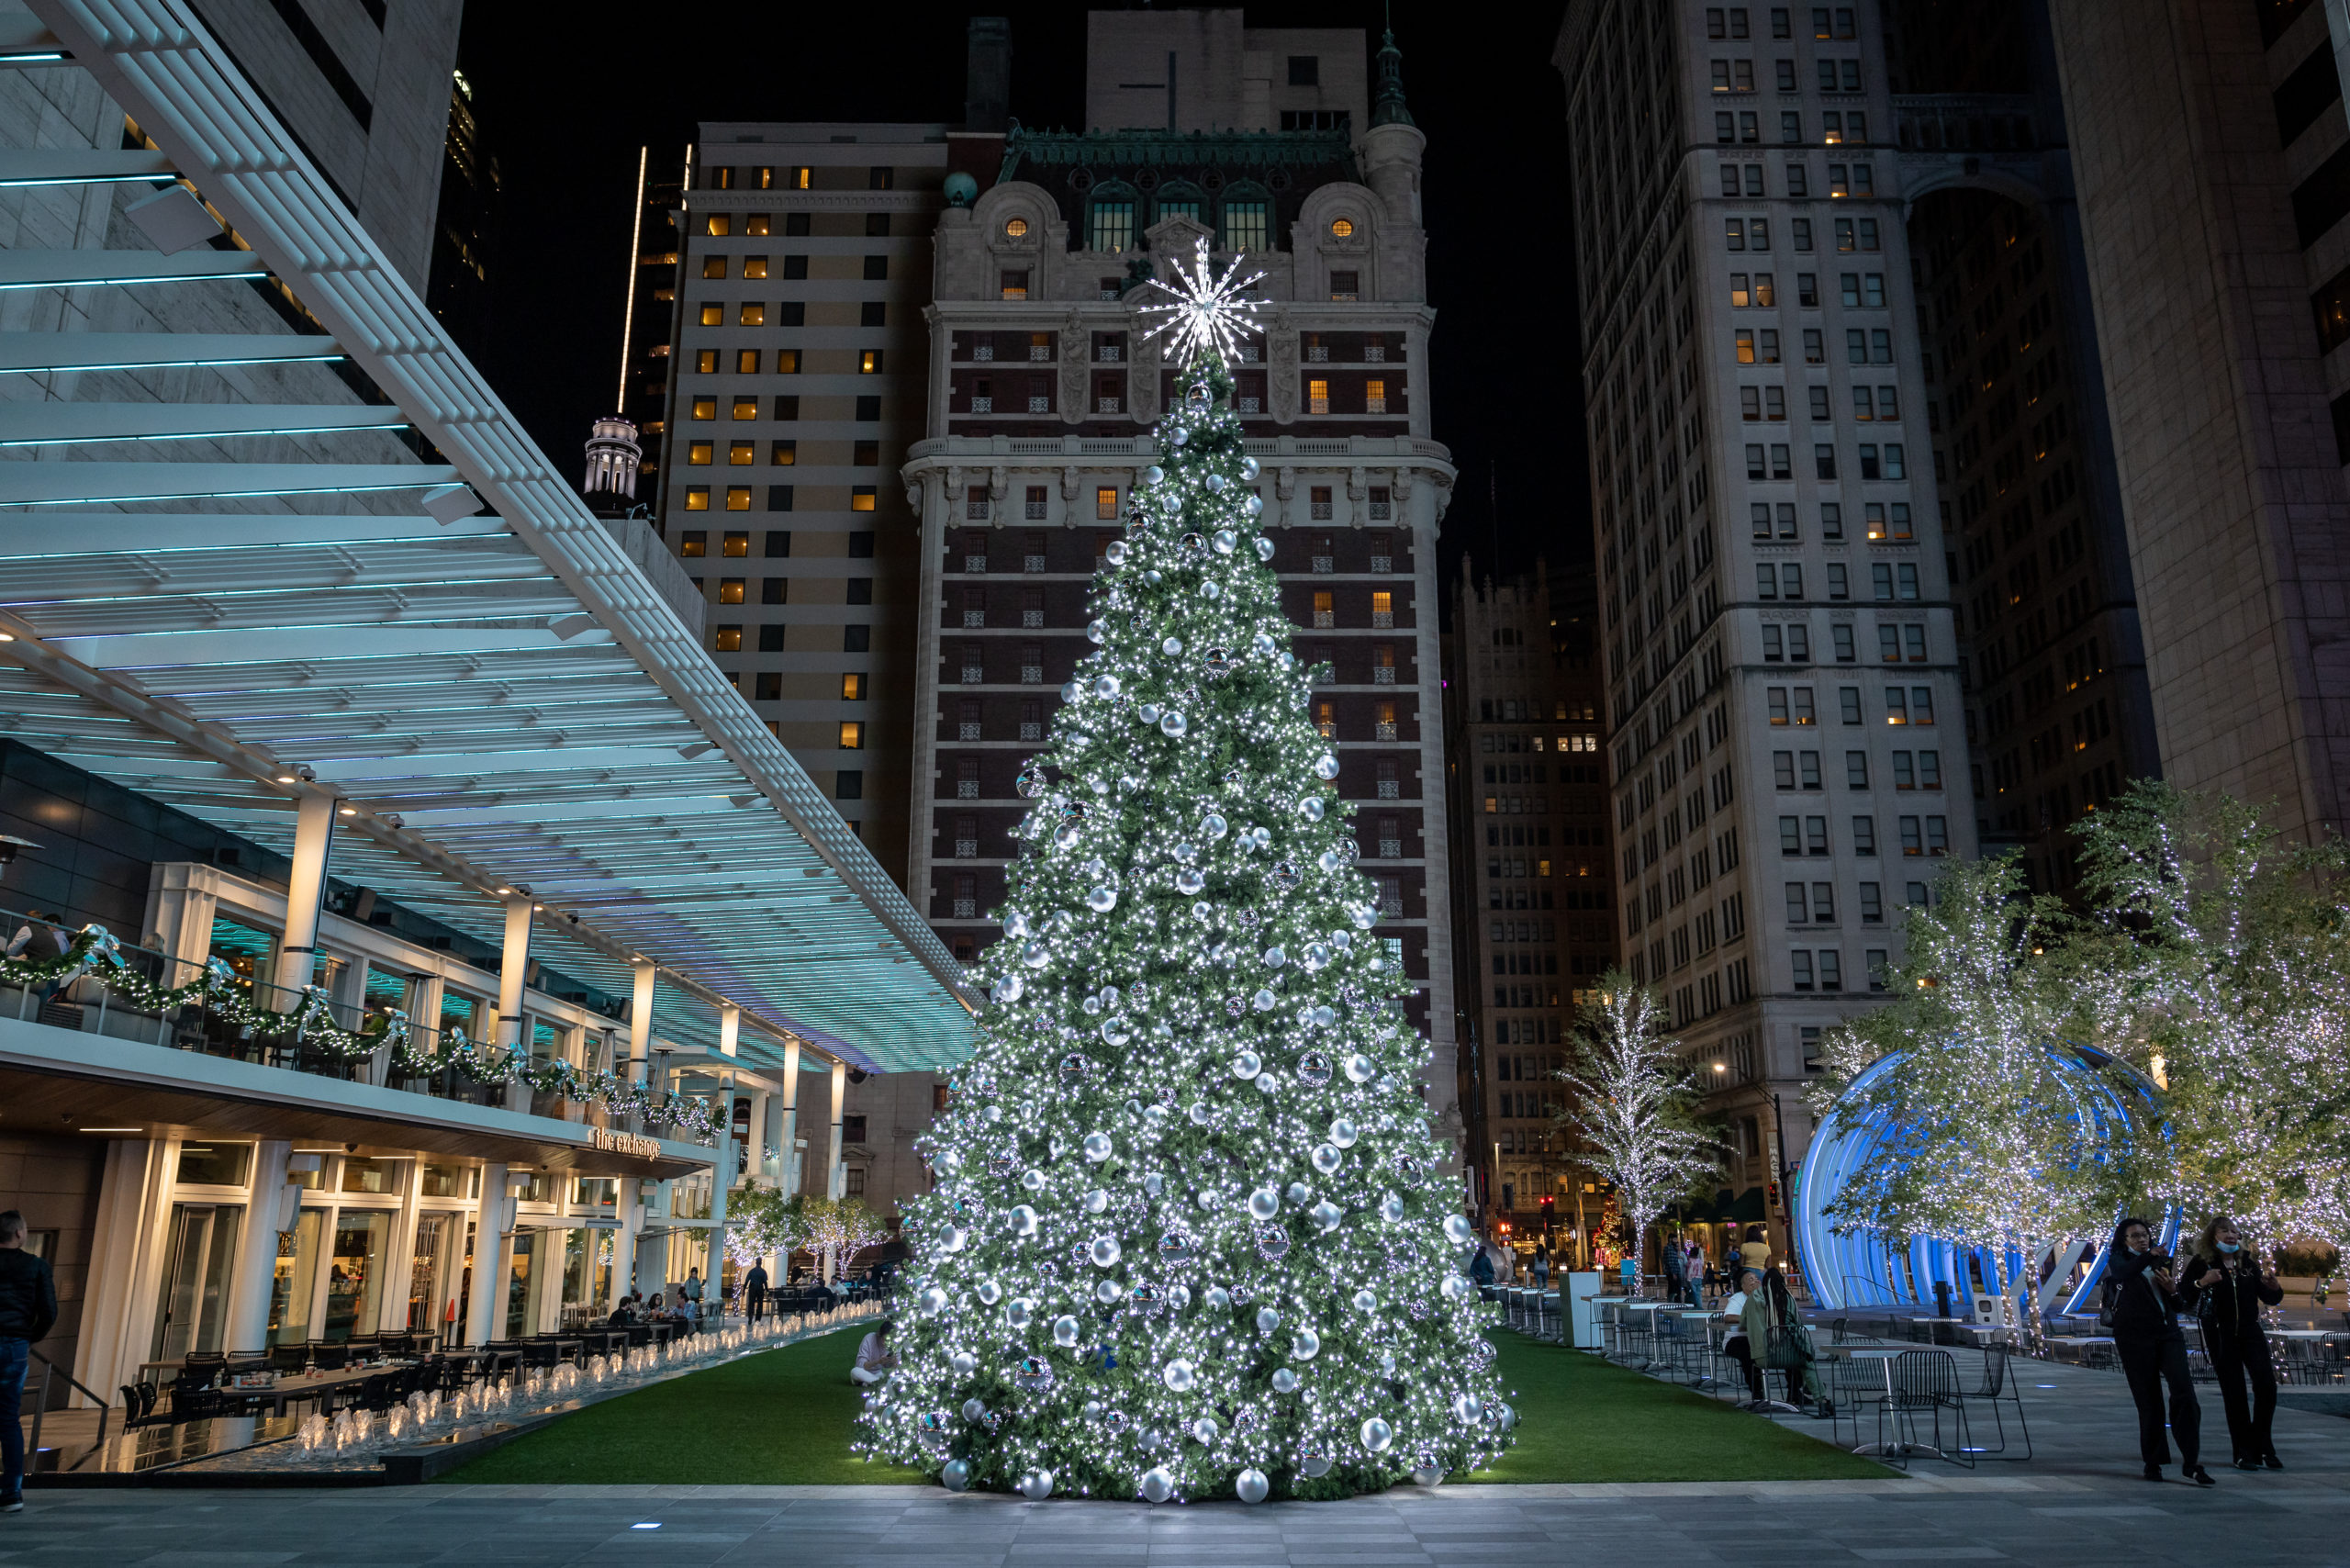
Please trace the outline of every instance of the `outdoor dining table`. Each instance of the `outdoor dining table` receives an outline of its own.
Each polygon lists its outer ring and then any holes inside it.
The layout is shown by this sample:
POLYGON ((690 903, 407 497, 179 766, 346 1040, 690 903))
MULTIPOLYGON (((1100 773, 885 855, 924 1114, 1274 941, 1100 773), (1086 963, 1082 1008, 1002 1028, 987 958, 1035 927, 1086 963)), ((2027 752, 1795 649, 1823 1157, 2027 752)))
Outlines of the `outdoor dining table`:
POLYGON ((311 1400, 341 1389, 364 1383, 367 1379, 415 1364, 411 1361, 390 1361, 372 1365, 309 1374, 282 1373, 268 1386, 242 1387, 224 1384, 219 1391, 228 1398, 265 1401, 271 1404, 274 1415, 284 1416, 289 1403, 311 1400))
MULTIPOLYGON (((1852 1362, 1874 1362, 1879 1366, 1884 1382, 1884 1396, 1889 1402, 1894 1394, 1893 1371, 1896 1358, 1914 1351, 1907 1347, 1894 1348, 1846 1348, 1841 1353, 1852 1362)), ((1857 1454, 1870 1455, 1923 1453, 1938 1458, 1948 1458, 1941 1449, 1928 1444, 1905 1444, 1897 1441, 1893 1443, 1873 1442, 1858 1444, 1852 1451, 1857 1454)), ((1855 1424, 1857 1436, 1857 1415, 1855 1411, 1855 1424)))

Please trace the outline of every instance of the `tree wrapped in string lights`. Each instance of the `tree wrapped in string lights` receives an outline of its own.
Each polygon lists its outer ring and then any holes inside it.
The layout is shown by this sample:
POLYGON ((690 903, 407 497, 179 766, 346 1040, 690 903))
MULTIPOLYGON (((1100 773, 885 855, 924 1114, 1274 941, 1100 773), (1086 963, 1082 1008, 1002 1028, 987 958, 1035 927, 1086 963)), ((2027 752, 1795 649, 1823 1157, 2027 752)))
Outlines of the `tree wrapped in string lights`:
POLYGON ((2256 808, 2223 796, 2198 795, 2152 781, 2137 783, 2078 826, 2083 891, 2094 913, 2052 967, 2047 984, 2068 1001, 2070 1031, 2133 1063, 2160 1087, 2169 1137, 2146 1148, 2145 1180, 2154 1195, 2199 1215, 2227 1213, 2262 1250, 2298 1237, 2350 1238, 2350 934, 2344 918, 2345 845, 2332 835, 2313 846, 2287 843, 2256 808))
POLYGON ((937 1473, 947 1485, 1147 1499, 1338 1495, 1478 1467, 1505 1446, 1510 1424, 1480 1330, 1489 1313, 1458 1267, 1472 1238, 1417 1085, 1429 1050, 1402 1017, 1400 961, 1371 935, 1376 911, 1337 789, 1339 762, 1306 715, 1313 672, 1293 656, 1278 592, 1225 361, 1252 307, 1233 270, 1211 278, 1204 249, 1161 313, 1186 361, 1159 447, 1092 591, 1091 651, 1078 665, 1046 747, 1018 777, 1029 802, 1000 917, 1006 935, 982 960, 993 1002, 924 1149, 938 1182, 904 1208, 914 1255, 901 1290, 900 1367, 868 1402, 860 1449, 937 1473))
POLYGON ((1929 906, 1908 912, 1904 959, 1888 973, 1891 1004, 1851 1018, 1822 1040, 1826 1076, 1814 1093, 1816 1111, 1889 1129, 1847 1177, 1829 1210, 1839 1231, 1874 1230, 1895 1238, 1930 1237, 1986 1250, 2000 1294, 2014 1294, 2017 1324, 2035 1327, 2033 1264, 2045 1243, 2105 1234, 2138 1188, 2132 1151, 2143 1143, 2126 1119, 2135 1097, 2099 1081, 2101 1058, 2079 1059, 2054 1047, 2065 1004, 2044 953, 2065 923, 2055 901, 2030 893, 2013 856, 1945 867, 1929 906), (1897 1052, 1897 1070, 1867 1075, 1866 1069, 1897 1052))
POLYGON ((1695 1122, 1699 1093, 1660 997, 1619 969, 1602 977, 1592 999, 1583 1005, 1566 1070, 1556 1074, 1570 1090, 1557 1121, 1582 1146, 1581 1161, 1616 1187, 1621 1220, 1629 1236, 1629 1257, 1639 1258, 1647 1231, 1667 1206, 1720 1172, 1719 1147, 1695 1122))

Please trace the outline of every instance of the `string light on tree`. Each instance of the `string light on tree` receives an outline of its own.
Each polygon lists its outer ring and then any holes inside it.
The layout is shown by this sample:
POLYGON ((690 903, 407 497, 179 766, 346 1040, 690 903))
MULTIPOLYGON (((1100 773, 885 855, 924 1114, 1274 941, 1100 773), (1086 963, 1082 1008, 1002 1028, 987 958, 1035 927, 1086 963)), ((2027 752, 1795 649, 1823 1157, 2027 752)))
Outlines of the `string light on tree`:
POLYGON ((1481 1331, 1491 1314, 1460 1268, 1472 1238, 1418 1087, 1429 1049, 1403 1016, 1400 958, 1373 935, 1377 913, 1338 789, 1340 764, 1306 711, 1315 672, 1292 655, 1257 495, 1224 361, 1252 310, 1233 267, 1210 278, 1203 247, 1165 323, 1184 357, 1178 400, 1092 591, 1091 651, 1077 664, 1046 750, 1022 768, 1014 788, 1029 807, 980 978, 990 995, 976 1047, 923 1145, 936 1187, 904 1206, 910 1243, 896 1372, 867 1399, 860 1449, 936 1473, 947 1487, 1167 1500, 1339 1495, 1481 1467, 1507 1444, 1513 1422, 1481 1331))

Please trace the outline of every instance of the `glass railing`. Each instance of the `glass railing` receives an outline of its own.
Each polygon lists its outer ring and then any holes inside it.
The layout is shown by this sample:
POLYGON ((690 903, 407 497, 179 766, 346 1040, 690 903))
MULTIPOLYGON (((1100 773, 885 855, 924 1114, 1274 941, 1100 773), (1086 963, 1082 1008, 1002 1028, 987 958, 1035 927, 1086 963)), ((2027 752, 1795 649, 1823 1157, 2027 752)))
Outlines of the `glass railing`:
POLYGON ((339 1002, 322 986, 285 989, 238 971, 218 957, 196 963, 122 942, 100 926, 70 927, 39 917, 0 911, 6 945, 0 956, 0 1014, 79 1032, 627 1132, 714 1144, 719 1114, 711 1102, 697 1096, 666 1095, 617 1075, 470 1039, 462 1028, 436 1029, 413 1021, 398 1008, 339 1002))

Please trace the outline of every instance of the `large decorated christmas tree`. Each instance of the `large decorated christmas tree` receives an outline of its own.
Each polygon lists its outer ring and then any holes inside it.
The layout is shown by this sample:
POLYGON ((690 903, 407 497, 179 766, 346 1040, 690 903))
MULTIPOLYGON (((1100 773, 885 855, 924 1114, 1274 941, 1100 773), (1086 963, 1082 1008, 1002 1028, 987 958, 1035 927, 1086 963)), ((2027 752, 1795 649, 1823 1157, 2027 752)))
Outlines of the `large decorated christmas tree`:
POLYGON ((1339 1495, 1477 1468, 1504 1446, 1515 1416, 1501 1400, 1482 1328, 1489 1312, 1460 1269, 1471 1239, 1416 1076, 1430 1053, 1404 1015, 1401 955, 1372 935, 1375 910, 1338 790, 1340 761, 1306 715, 1313 671, 1293 657, 1278 588, 1224 359, 1249 307, 1231 270, 1212 280, 1203 248, 1166 313, 1185 362, 1159 445, 1093 589, 1092 651, 1079 663, 1046 747, 1018 777, 1030 808, 985 970, 992 991, 978 1043, 924 1148, 937 1186, 904 1207, 915 1255, 900 1292, 899 1368, 868 1401, 861 1447, 966 1486, 1145 1499, 1339 1495))

